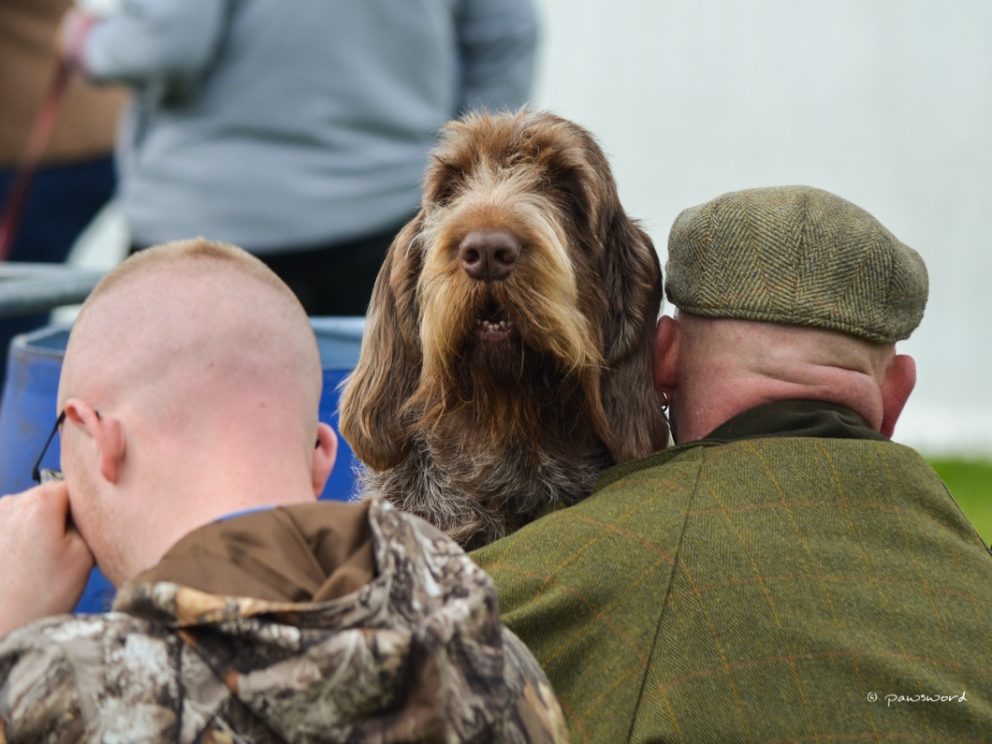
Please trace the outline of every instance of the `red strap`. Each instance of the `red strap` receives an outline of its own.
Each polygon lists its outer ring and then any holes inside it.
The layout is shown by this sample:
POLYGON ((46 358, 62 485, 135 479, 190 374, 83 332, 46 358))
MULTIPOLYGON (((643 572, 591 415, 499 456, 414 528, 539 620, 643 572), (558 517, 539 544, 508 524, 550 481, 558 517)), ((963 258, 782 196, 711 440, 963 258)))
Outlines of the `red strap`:
POLYGON ((26 147, 17 166, 5 199, 0 220, 0 262, 7 260, 13 245, 23 213, 32 182, 54 130, 58 113, 69 76, 70 67, 60 59, 50 82, 43 102, 32 127, 26 147))

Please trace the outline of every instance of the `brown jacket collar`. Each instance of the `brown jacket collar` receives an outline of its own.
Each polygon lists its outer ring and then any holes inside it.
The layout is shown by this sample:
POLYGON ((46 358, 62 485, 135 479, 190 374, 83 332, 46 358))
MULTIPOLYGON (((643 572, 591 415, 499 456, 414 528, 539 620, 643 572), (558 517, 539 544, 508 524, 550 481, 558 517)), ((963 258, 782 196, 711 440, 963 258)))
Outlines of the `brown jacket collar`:
POLYGON ((275 508, 208 524, 187 535, 172 547, 158 564, 137 577, 135 581, 145 583, 170 582, 212 594, 258 598, 271 601, 320 602, 346 595, 369 583, 377 575, 367 502, 356 504, 321 502, 275 508))

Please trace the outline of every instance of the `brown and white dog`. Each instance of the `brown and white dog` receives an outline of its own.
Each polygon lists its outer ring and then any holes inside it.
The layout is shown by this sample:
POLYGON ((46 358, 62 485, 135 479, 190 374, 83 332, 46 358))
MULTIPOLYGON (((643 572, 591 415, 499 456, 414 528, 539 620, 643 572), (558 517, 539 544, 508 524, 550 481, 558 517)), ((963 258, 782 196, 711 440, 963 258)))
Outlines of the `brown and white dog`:
POLYGON ((668 430, 651 383, 652 346, 661 297, 661 271, 651 240, 623 211, 607 160, 592 136, 583 128, 549 113, 470 115, 447 126, 427 171, 421 210, 393 241, 373 291, 360 359, 342 391, 340 429, 367 468, 362 480, 365 494, 376 493, 435 524, 470 550, 518 529, 554 505, 575 503, 589 494, 600 471, 612 464, 644 456, 666 445, 668 430))

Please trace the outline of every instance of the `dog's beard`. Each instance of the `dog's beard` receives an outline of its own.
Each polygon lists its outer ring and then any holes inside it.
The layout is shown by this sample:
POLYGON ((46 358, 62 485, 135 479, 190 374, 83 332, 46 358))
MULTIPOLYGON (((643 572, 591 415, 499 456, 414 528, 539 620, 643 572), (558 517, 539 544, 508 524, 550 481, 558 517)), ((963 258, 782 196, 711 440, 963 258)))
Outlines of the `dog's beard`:
POLYGON ((519 395, 528 392, 521 388, 538 383, 544 383, 540 387, 550 388, 555 380, 567 377, 571 365, 540 344, 531 330, 534 324, 524 308, 520 308, 502 288, 483 287, 475 292, 463 312, 471 322, 461 329, 461 338, 457 341, 454 362, 448 369, 448 385, 458 398, 475 397, 486 391, 514 391, 519 395))
POLYGON ((569 414, 588 414, 595 422, 600 414, 598 355, 588 327, 578 311, 567 314, 540 293, 514 282, 486 283, 463 281, 455 275, 422 305, 422 336, 424 363, 418 392, 409 402, 418 409, 415 426, 421 430, 436 430, 444 421, 446 429, 455 419, 475 427, 493 447, 515 440, 539 441, 548 431, 549 424, 569 418, 569 414))
POLYGON ((379 488, 395 493, 398 481, 403 508, 414 511, 446 531, 467 549, 478 548, 528 523, 551 506, 573 503, 589 493, 598 473, 612 462, 591 421, 590 399, 598 401, 599 367, 576 368, 530 341, 526 324, 513 309, 507 309, 505 330, 479 329, 477 322, 465 323, 450 364, 443 367, 450 374, 423 387, 414 398, 421 414, 412 427, 414 449, 423 460, 414 470, 430 467, 430 489, 420 491, 402 483, 403 474, 378 480, 379 488), (419 498, 407 500, 406 493, 417 493, 419 498))

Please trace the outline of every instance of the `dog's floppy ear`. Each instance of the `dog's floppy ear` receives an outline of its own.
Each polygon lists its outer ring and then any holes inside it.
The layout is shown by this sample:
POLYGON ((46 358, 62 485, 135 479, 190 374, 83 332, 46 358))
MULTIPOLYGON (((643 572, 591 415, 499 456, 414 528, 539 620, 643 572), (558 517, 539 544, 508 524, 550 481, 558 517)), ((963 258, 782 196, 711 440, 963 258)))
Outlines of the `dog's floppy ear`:
POLYGON ((601 385, 603 408, 611 428, 606 443, 616 463, 639 458, 666 447, 668 439, 668 427, 652 384, 652 366, 655 328, 661 305, 662 287, 660 263, 650 237, 626 215, 618 199, 614 197, 603 214, 603 286, 606 302, 603 330, 605 368, 601 385))
POLYGON ((340 429, 359 459, 374 469, 383 470, 394 466, 402 460, 409 445, 403 406, 418 384, 422 362, 417 325, 416 281, 420 271, 420 255, 414 244, 424 219, 421 212, 403 228, 392 243, 376 280, 371 298, 359 360, 354 371, 343 384, 340 406, 340 429))

